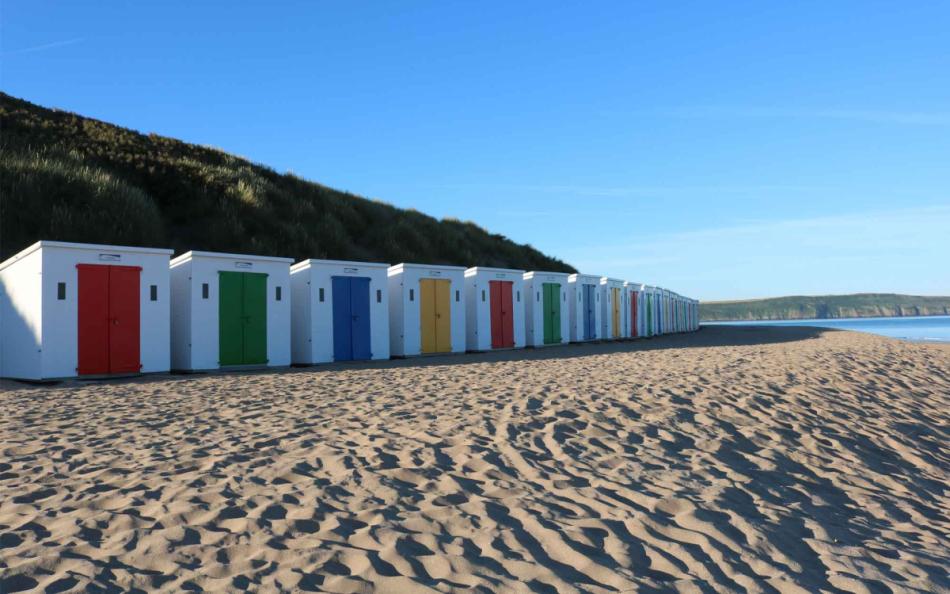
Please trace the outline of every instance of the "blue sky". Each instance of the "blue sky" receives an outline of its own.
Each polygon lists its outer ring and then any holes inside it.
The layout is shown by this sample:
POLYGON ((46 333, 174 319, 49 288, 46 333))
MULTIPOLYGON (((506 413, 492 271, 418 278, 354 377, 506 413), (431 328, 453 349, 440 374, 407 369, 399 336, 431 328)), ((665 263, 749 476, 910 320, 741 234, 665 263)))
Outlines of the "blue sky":
POLYGON ((704 299, 872 291, 950 295, 950 4, 890 2, 620 2, 616 3, 330 2, 59 2, 6 0, 1 10, 2 89, 16 96, 134 128, 217 147, 322 183, 432 214, 469 220, 564 259, 584 271, 651 283, 704 299))

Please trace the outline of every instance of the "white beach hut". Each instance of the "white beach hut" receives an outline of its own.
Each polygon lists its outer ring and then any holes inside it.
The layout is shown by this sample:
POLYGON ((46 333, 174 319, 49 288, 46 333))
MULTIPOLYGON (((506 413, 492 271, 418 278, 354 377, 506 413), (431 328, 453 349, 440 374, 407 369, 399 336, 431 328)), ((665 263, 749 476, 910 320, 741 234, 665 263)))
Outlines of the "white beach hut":
POLYGON ((469 351, 484 351, 500 349, 521 348, 525 347, 525 314, 523 270, 519 270, 483 267, 473 267, 465 270, 464 277, 466 308, 466 346, 469 351))
POLYGON ((307 259, 290 267, 291 301, 291 359, 294 364, 312 364, 339 361, 388 359, 390 347, 389 334, 389 301, 387 276, 388 264, 330 260, 307 259))
POLYGON ((664 334, 668 334, 672 332, 672 307, 670 295, 670 291, 667 289, 663 289, 662 295, 663 303, 663 330, 664 334))
POLYGON ((641 336, 641 331, 640 327, 642 315, 641 310, 642 283, 626 281, 623 286, 626 313, 624 326, 622 330, 622 336, 625 338, 637 338, 641 336))
POLYGON ((643 290, 645 303, 644 326, 644 336, 649 337, 657 336, 658 320, 657 297, 656 286, 645 286, 643 290))
POLYGON ((671 292, 670 300, 671 302, 671 331, 675 333, 680 332, 679 307, 679 300, 678 296, 675 292, 671 292))
POLYGON ((602 276, 599 283, 601 318, 601 337, 606 340, 618 340, 623 338, 623 330, 625 323, 625 301, 622 280, 602 276))
POLYGON ((390 351, 392 356, 403 357, 442 353, 460 353, 465 351, 466 335, 466 318, 464 288, 464 276, 465 268, 456 266, 413 264, 404 263, 389 267, 387 274, 390 303, 390 351))
POLYGON ((0 377, 37 380, 83 376, 105 376, 169 371, 169 283, 168 262, 173 250, 47 241, 39 241, 0 264, 0 377))
POLYGON ((556 344, 566 344, 570 339, 570 316, 568 300, 568 273, 529 271, 524 274, 526 337, 526 345, 534 347, 548 346, 556 344))
POLYGON ((689 302, 687 298, 681 296, 680 299, 681 323, 681 332, 689 332, 689 302))
POLYGON ((657 334, 662 335, 666 334, 666 289, 657 286, 656 295, 658 310, 660 315, 656 317, 659 323, 657 327, 657 334))
POLYGON ((684 301, 682 296, 678 294, 675 295, 676 305, 676 326, 677 332, 685 332, 685 316, 684 301))
POLYGON ((667 289, 663 292, 666 300, 666 333, 669 334, 676 332, 676 318, 673 300, 673 291, 667 289))
POLYGON ((580 342, 600 339, 601 335, 601 315, 599 286, 601 277, 593 275, 575 273, 568 276, 568 300, 570 304, 570 342, 580 342))
POLYGON ((669 309, 669 315, 670 321, 669 323, 670 333, 678 333, 677 306, 677 294, 673 291, 668 291, 669 309))
POLYGON ((196 251, 190 251, 171 260, 171 323, 172 369, 184 371, 207 370, 225 368, 290 366, 290 338, 291 304, 289 267, 293 260, 285 258, 196 251))
POLYGON ((638 298, 639 299, 638 310, 638 337, 648 337, 649 335, 647 323, 647 294, 648 290, 646 284, 640 286, 638 298))

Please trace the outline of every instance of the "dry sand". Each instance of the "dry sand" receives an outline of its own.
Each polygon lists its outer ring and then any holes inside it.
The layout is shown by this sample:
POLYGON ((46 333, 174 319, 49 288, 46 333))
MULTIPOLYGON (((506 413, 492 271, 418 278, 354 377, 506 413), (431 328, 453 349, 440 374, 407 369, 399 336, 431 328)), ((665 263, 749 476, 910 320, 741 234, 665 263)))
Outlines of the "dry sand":
POLYGON ((949 591, 950 544, 950 348, 814 328, 719 328, 647 341, 272 372, 160 377, 42 387, 0 383, 0 591, 274 591, 727 592, 854 592, 949 591))

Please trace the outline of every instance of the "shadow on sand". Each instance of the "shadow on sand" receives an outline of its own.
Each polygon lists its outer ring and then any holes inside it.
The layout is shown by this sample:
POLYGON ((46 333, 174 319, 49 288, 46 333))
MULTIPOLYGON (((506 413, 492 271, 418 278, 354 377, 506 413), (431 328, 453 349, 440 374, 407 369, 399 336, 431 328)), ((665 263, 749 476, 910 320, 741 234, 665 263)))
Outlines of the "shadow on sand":
POLYGON ((145 384, 155 382, 182 381, 209 376, 275 374, 310 372, 330 372, 342 370, 385 369, 477 364, 482 363, 564 359, 621 353, 658 350, 765 345, 816 339, 826 332, 839 332, 835 329, 801 326, 731 326, 703 326, 698 332, 667 335, 644 339, 559 345, 548 347, 447 355, 433 355, 403 359, 363 362, 332 363, 288 368, 232 370, 187 374, 162 373, 131 377, 75 379, 40 384, 10 380, 0 380, 0 388, 12 389, 28 385, 35 387, 50 386, 67 387, 71 385, 82 386, 94 382, 145 384))

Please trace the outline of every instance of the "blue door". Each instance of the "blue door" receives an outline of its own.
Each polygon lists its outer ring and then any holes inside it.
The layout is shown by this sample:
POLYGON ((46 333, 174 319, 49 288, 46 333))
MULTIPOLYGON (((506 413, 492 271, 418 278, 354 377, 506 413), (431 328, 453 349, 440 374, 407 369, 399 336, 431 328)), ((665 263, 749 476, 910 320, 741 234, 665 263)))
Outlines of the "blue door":
POLYGON ((350 279, 351 283, 351 311, 352 319, 351 332, 352 358, 356 360, 366 360, 371 359, 370 316, 370 278, 359 277, 350 279))
POLYGON ((583 334, 585 340, 589 340, 595 338, 596 334, 595 329, 595 304, 596 298, 595 296, 596 286, 589 284, 583 284, 583 300, 582 304, 584 313, 583 324, 584 330, 583 334))
POLYGON ((362 360, 371 358, 370 339, 369 298, 369 279, 361 277, 332 277, 333 337, 335 361, 362 360))

